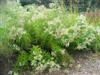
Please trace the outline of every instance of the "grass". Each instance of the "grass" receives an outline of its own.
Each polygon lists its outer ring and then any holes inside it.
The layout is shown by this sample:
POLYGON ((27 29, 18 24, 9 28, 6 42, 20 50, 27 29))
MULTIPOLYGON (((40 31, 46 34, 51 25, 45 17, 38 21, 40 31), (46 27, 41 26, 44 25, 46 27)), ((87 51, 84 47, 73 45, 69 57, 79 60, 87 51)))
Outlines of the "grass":
POLYGON ((86 12, 85 14, 89 23, 91 24, 98 25, 100 24, 100 11, 98 10, 94 12, 86 12))

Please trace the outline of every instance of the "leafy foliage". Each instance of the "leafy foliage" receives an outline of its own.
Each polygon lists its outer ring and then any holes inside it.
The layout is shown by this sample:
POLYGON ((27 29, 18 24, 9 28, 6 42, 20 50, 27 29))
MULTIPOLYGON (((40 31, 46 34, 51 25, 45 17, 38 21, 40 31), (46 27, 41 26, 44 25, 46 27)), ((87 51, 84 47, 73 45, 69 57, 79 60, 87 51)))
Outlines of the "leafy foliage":
POLYGON ((74 60, 72 56, 71 56, 69 52, 71 51, 82 50, 92 50, 96 51, 99 50, 100 43, 97 41, 100 41, 100 27, 94 26, 89 24, 86 19, 85 16, 73 13, 66 12, 60 7, 56 7, 53 5, 52 4, 50 8, 46 8, 43 6, 29 6, 21 7, 20 5, 16 5, 13 7, 9 7, 5 9, 7 10, 2 10, 1 15, 2 15, 2 19, 0 21, 1 24, 0 29, 0 53, 2 49, 3 51, 3 53, 9 53, 9 49, 12 52, 18 52, 18 56, 16 62, 14 70, 16 72, 20 72, 26 70, 34 70, 32 71, 37 72, 41 71, 42 72, 46 70, 51 71, 58 70, 63 67, 63 68, 68 67, 69 64, 74 62, 74 60))

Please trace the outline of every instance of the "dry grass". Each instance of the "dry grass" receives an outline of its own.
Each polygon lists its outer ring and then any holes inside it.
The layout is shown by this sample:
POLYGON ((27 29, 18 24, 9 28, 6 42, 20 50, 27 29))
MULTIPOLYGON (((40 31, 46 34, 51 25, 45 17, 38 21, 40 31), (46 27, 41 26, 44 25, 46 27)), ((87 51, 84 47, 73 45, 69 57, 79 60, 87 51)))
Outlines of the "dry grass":
POLYGON ((98 10, 94 12, 86 12, 85 15, 86 16, 88 21, 90 24, 94 24, 95 25, 100 24, 100 10, 98 10))

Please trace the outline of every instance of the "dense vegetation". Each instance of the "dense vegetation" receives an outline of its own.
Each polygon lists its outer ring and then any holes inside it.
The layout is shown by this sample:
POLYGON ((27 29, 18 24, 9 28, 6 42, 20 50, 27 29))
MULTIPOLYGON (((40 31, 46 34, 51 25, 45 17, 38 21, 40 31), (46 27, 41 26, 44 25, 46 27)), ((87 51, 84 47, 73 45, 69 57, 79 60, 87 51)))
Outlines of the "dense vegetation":
POLYGON ((70 65, 68 64, 74 63, 74 59, 72 55, 73 52, 78 51, 88 51, 99 52, 100 48, 100 21, 98 17, 88 16, 89 12, 88 14, 79 14, 78 12, 74 12, 66 11, 63 7, 59 6, 54 5, 56 4, 51 3, 49 8, 47 8, 42 5, 43 6, 30 5, 23 7, 19 4, 14 4, 13 7, 11 5, 7 5, 5 8, 0 11, 0 53, 3 54, 11 55, 15 53, 16 53, 16 59, 15 57, 16 62, 14 62, 13 72, 15 73, 19 73, 23 71, 30 70, 34 72, 35 73, 40 72, 49 71, 49 72, 58 70, 66 68, 70 65), (96 22, 95 20, 96 18, 96 22))

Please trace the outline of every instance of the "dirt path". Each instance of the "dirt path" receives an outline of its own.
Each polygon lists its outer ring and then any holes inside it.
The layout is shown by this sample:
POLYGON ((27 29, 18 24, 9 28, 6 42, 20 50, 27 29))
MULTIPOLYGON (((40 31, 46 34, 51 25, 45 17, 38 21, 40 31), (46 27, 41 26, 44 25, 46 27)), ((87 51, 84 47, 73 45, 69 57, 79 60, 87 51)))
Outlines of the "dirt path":
POLYGON ((77 67, 77 68, 73 70, 70 71, 68 75, 100 75, 100 60, 98 59, 94 60, 96 61, 86 60, 85 60, 79 63, 81 64, 75 66, 77 67))
POLYGON ((93 56, 89 55, 86 53, 87 54, 83 55, 80 54, 76 56, 77 59, 75 65, 74 63, 74 67, 69 71, 68 75, 100 75, 100 56, 95 55, 93 56))

